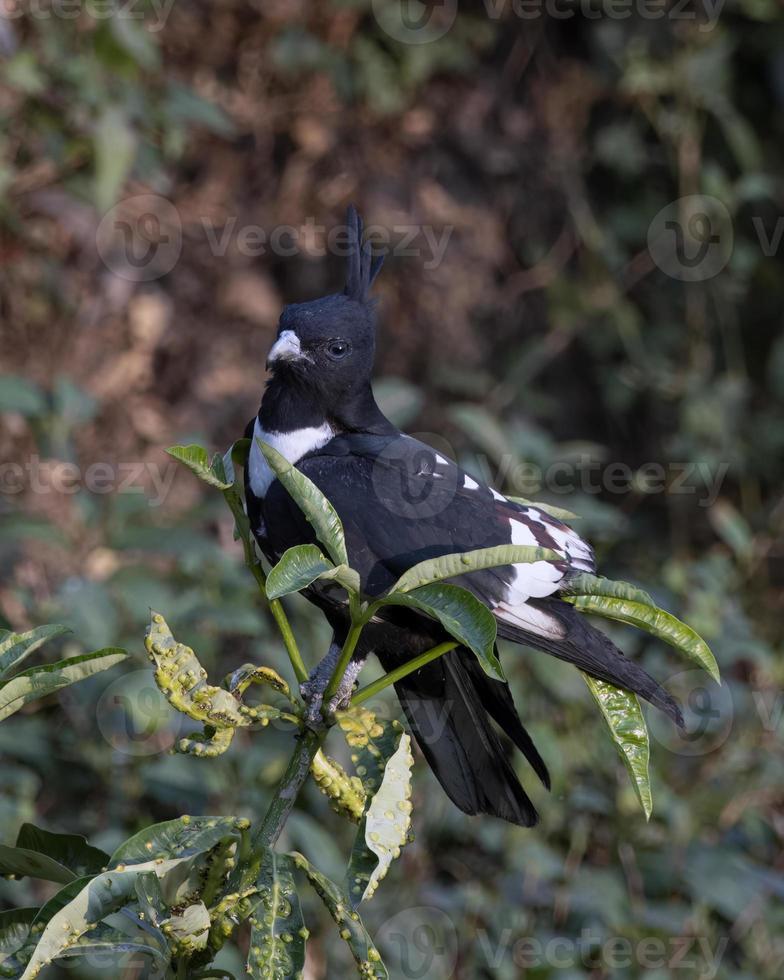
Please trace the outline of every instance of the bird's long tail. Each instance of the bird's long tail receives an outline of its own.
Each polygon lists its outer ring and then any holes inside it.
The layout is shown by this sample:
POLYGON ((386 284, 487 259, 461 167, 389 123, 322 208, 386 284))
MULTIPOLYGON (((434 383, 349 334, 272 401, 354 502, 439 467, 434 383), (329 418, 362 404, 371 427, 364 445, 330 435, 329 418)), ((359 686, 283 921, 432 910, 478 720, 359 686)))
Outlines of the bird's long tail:
POLYGON ((637 694, 664 712, 680 727, 684 727, 683 715, 677 701, 647 672, 625 656, 604 633, 594 627, 572 606, 560 600, 547 598, 538 600, 529 600, 529 604, 557 619, 563 629, 563 637, 551 639, 498 620, 498 636, 534 647, 575 665, 593 677, 637 694))
MULTIPOLYGON (((539 818, 533 804, 523 789, 510 762, 511 747, 496 731, 490 719, 494 718, 527 758, 549 788, 549 777, 545 765, 520 721, 507 686, 486 676, 470 653, 461 647, 400 680, 395 687, 413 733, 430 766, 450 799, 465 813, 493 815, 519 825, 533 826, 539 818)), ((382 666, 389 668, 381 654, 382 666)))

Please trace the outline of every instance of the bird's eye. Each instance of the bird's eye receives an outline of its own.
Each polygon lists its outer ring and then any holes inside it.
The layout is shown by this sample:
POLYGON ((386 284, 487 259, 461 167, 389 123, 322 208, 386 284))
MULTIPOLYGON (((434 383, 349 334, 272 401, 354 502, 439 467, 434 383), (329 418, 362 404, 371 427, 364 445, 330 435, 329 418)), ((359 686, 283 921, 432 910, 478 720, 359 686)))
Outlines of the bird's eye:
POLYGON ((342 340, 330 340, 327 346, 327 352, 330 357, 335 360, 339 360, 345 357, 351 350, 350 344, 342 340))

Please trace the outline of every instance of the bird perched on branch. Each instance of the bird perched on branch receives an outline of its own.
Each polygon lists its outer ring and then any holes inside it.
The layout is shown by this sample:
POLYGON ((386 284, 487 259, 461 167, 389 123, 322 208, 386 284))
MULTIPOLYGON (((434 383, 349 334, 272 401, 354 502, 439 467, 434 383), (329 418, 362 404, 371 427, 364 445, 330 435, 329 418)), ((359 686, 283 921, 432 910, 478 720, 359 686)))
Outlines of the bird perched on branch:
MULTIPOLYGON (((373 396, 371 381, 375 350, 376 310, 369 293, 382 264, 362 239, 362 222, 352 207, 348 216, 351 245, 344 291, 285 308, 266 364, 271 374, 258 413, 246 432, 252 440, 245 478, 248 513, 256 539, 269 561, 276 562, 293 545, 315 542, 313 529, 269 466, 256 440, 268 443, 306 475, 332 503, 343 523, 350 565, 360 574, 363 594, 376 597, 392 586, 403 572, 427 558, 507 544, 541 546, 557 553, 558 559, 470 571, 454 580, 493 611, 499 637, 542 650, 579 667, 589 675, 640 695, 682 725, 678 704, 657 682, 560 597, 576 573, 595 571, 593 550, 570 527, 536 507, 510 501, 425 444, 401 433, 383 414, 373 396)), ((549 772, 519 717, 507 685, 488 676, 468 648, 460 646, 400 680, 395 687, 412 732, 440 783, 453 802, 467 814, 486 813, 529 827, 537 821, 536 811, 510 761, 510 740, 549 788, 549 772)), ((331 711, 346 704, 359 670, 369 654, 375 654, 387 672, 451 637, 439 623, 414 609, 384 606, 365 628, 337 694, 326 707, 331 711)), ((344 592, 317 580, 304 594, 322 609, 335 634, 328 654, 302 688, 312 710, 317 711, 351 624, 344 592)))

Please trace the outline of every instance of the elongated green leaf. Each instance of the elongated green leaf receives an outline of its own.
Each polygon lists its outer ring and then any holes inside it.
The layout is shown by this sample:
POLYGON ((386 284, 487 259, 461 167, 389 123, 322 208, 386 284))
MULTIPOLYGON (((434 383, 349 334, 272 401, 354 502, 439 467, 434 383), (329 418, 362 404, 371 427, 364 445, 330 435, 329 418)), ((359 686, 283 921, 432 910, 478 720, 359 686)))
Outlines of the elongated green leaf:
POLYGON ((398 722, 381 722, 367 709, 355 707, 339 716, 339 723, 352 750, 351 758, 367 792, 367 803, 355 840, 346 877, 347 890, 354 907, 371 896, 408 839, 411 820, 411 770, 413 763, 409 737, 398 722))
POLYGON ((582 612, 598 615, 632 625, 653 635, 679 650, 706 670, 717 683, 721 683, 719 669, 711 650, 702 638, 691 628, 669 613, 654 606, 626 599, 586 595, 570 596, 563 596, 582 612))
POLYGON ((116 665, 126 658, 126 652, 118 648, 106 648, 95 652, 66 659, 53 664, 36 667, 27 670, 7 681, 0 682, 0 721, 14 713, 26 704, 116 665))
POLYGON ((504 545, 461 553, 456 553, 424 561, 407 570, 388 592, 408 592, 413 589, 481 569, 496 567, 517 563, 534 563, 540 561, 563 561, 562 556, 551 550, 533 546, 504 545))
MULTIPOLYGON (((89 964, 93 972, 99 964, 102 975, 120 976, 120 958, 129 953, 146 955, 155 961, 157 969, 147 974, 151 977, 163 977, 171 959, 169 944, 164 934, 147 926, 143 929, 138 926, 134 929, 129 921, 128 928, 123 930, 101 923, 84 935, 75 940, 68 946, 67 953, 69 960, 73 957, 82 956, 90 957, 89 964)), ((119 921, 121 913, 111 914, 112 921, 119 921)))
POLYGON ((423 586, 406 593, 395 593, 381 600, 381 605, 400 605, 418 609, 440 622, 448 632, 475 653, 486 673, 497 680, 506 680, 494 649, 496 634, 496 622, 491 612, 468 591, 457 586, 441 583, 423 586))
POLYGON ((66 867, 58 861, 34 850, 0 844, 0 874, 10 874, 21 877, 26 876, 65 884, 74 880, 77 876, 66 867))
POLYGON ((152 859, 182 858, 206 853, 223 841, 231 839, 239 840, 242 833, 246 832, 250 822, 241 818, 228 817, 186 816, 153 825, 141 831, 121 844, 110 858, 110 867, 144 864, 152 859))
POLYGON ((601 596, 611 598, 626 599, 656 608, 649 594, 638 587, 622 581, 616 581, 603 577, 583 572, 570 577, 567 586, 562 590, 570 595, 601 596))
POLYGON ((74 877, 80 877, 101 872, 108 864, 110 856, 103 851, 90 845, 84 837, 77 835, 54 833, 27 823, 20 828, 15 847, 37 852, 57 861, 71 871, 74 877))
POLYGON ((310 543, 289 548, 270 572, 267 579, 266 586, 267 598, 274 599, 304 589, 323 574, 334 570, 334 565, 326 559, 318 547, 310 543))
POLYGON ((0 632, 0 679, 8 675, 12 668, 17 666, 44 643, 51 638, 69 631, 68 627, 61 625, 54 624, 41 626, 22 634, 4 631, 0 632))
POLYGON ((505 495, 508 500, 523 506, 535 508, 559 520, 567 522, 580 519, 580 516, 568 510, 546 502, 538 501, 533 501, 522 497, 505 495))
POLYGON ((199 445, 192 444, 184 446, 174 446, 166 450, 169 455, 181 462, 207 484, 221 490, 227 490, 232 487, 234 480, 233 474, 227 474, 225 464, 224 457, 217 455, 210 461, 207 451, 199 445))
POLYGON ((349 565, 343 527, 337 512, 318 487, 272 447, 262 441, 256 440, 272 470, 297 504, 314 530, 318 539, 324 546, 336 565, 349 565))
POLYGON ((267 597, 271 600, 302 590, 318 579, 331 579, 350 591, 359 593, 360 583, 358 574, 346 565, 334 566, 315 545, 307 544, 292 547, 286 551, 280 560, 270 572, 266 584, 267 597))
POLYGON ((308 936, 294 879, 294 861, 289 855, 279 854, 270 849, 264 850, 257 883, 260 890, 260 901, 251 917, 251 936, 247 967, 250 976, 256 980, 265 980, 273 977, 277 980, 300 980, 303 974, 305 955, 305 942, 308 936))
POLYGON ((586 683, 602 713, 613 740, 629 772, 634 788, 647 819, 651 816, 653 805, 649 774, 649 740, 647 728, 637 696, 581 672, 586 683))
POLYGON ((356 911, 352 911, 348 897, 340 887, 320 872, 300 853, 294 851, 291 855, 296 867, 304 872, 316 892, 337 924, 341 938, 347 943, 356 962, 359 974, 365 980, 388 980, 389 975, 379 953, 356 911))

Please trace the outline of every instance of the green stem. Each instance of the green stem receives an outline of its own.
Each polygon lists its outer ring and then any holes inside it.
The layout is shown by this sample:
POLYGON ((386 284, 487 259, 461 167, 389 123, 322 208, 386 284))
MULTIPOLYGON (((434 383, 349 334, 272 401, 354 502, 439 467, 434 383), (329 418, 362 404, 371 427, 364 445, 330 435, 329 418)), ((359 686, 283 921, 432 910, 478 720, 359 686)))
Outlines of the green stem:
POLYGON ((300 790, 308 778, 311 763, 320 748, 325 736, 325 732, 306 729, 297 737, 296 745, 285 772, 274 792, 273 798, 263 819, 253 836, 253 848, 266 847, 274 847, 293 807, 300 790))
POLYGON ((352 706, 361 704, 378 694, 387 687, 432 661, 456 648, 459 644, 453 641, 447 641, 423 653, 397 668, 391 671, 357 691, 351 699, 352 706))
MULTIPOLYGON (((266 600, 266 577, 260 562, 255 552, 255 548, 247 528, 247 517, 237 494, 231 491, 224 491, 224 497, 235 519, 237 529, 243 548, 245 562, 255 579, 262 595, 266 600)), ((298 682, 303 683, 309 675, 301 656, 289 622, 280 600, 276 599, 269 602, 269 607, 281 633, 290 662, 298 682)))
POLYGON ((323 702, 325 706, 335 694, 345 673, 356 647, 361 632, 367 620, 363 617, 353 621, 335 669, 323 696, 323 702))

